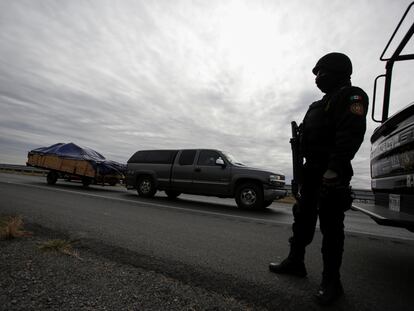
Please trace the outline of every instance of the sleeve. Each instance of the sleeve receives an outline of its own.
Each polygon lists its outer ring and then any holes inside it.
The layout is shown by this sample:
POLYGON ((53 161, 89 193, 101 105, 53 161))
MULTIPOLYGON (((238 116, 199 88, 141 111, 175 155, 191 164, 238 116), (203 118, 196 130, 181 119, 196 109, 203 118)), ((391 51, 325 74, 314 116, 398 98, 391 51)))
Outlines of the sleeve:
POLYGON ((368 96, 361 88, 352 87, 350 91, 339 97, 338 102, 333 104, 335 108, 334 111, 333 118, 335 133, 335 138, 333 147, 329 157, 328 168, 336 172, 341 175, 346 167, 351 167, 350 162, 354 157, 363 141, 366 128, 366 118, 368 107, 368 96))

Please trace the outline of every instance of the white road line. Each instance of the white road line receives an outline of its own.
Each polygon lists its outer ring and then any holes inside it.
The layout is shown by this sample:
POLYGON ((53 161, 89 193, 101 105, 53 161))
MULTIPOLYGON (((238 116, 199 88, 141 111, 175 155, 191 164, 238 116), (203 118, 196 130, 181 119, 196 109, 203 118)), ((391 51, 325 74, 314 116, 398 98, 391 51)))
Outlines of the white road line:
POLYGON ((147 202, 138 201, 119 198, 116 198, 87 193, 63 189, 53 188, 45 186, 32 185, 21 183, 12 182, 6 181, 0 181, 0 183, 3 183, 40 189, 52 191, 57 191, 86 196, 116 201, 132 203, 142 205, 146 205, 159 207, 182 211, 189 211, 198 213, 203 214, 217 216, 221 216, 238 219, 253 221, 258 221, 267 223, 272 224, 290 224, 290 222, 282 222, 266 220, 267 219, 249 217, 227 214, 206 211, 188 208, 184 208, 172 206, 164 204, 147 202))

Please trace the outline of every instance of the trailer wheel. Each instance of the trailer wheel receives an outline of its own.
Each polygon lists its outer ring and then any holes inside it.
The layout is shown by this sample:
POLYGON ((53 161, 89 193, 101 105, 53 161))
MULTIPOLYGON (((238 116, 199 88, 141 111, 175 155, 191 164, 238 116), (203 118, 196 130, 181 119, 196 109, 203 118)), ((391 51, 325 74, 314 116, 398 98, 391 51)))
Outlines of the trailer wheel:
POLYGON ((54 171, 50 171, 47 175, 47 184, 52 185, 56 184, 58 177, 58 173, 54 171))
POLYGON ((258 209, 263 208, 263 191, 259 185, 255 183, 251 182, 246 182, 237 187, 236 192, 235 199, 237 204, 240 209, 258 209))
POLYGON ((88 188, 91 183, 92 183, 92 179, 88 177, 82 177, 82 184, 84 188, 88 188))
POLYGON ((174 191, 170 190, 166 190, 165 192, 169 199, 175 199, 182 193, 174 191))
POLYGON ((150 198, 154 196, 156 192, 155 184, 153 180, 150 176, 143 176, 138 179, 137 186, 137 191, 139 196, 147 198, 150 198))

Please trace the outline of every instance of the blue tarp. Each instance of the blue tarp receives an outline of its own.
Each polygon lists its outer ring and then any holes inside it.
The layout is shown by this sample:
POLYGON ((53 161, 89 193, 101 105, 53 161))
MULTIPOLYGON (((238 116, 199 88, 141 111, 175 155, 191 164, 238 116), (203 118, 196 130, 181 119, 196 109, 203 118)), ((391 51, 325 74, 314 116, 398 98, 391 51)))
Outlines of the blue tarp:
POLYGON ((89 148, 81 147, 73 143, 59 143, 46 147, 41 147, 30 151, 29 153, 33 154, 50 155, 54 155, 70 159, 85 160, 89 161, 96 170, 98 168, 99 174, 103 175, 114 174, 125 174, 126 169, 126 165, 119 163, 114 161, 106 160, 104 156, 94 150, 89 148))

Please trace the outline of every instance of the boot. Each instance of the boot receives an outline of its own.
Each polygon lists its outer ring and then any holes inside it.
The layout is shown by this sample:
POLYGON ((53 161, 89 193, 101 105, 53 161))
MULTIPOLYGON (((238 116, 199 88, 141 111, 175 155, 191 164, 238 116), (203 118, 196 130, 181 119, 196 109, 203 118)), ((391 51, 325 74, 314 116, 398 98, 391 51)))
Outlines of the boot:
POLYGON ((316 301, 317 299, 318 304, 323 305, 323 306, 330 305, 340 298, 344 293, 342 285, 340 281, 341 280, 323 280, 316 294, 315 295, 316 301))
POLYGON ((294 260, 289 257, 279 263, 273 263, 273 262, 269 264, 269 270, 274 273, 281 274, 286 274, 295 276, 300 277, 306 277, 307 273, 305 265, 303 261, 304 260, 294 260))

